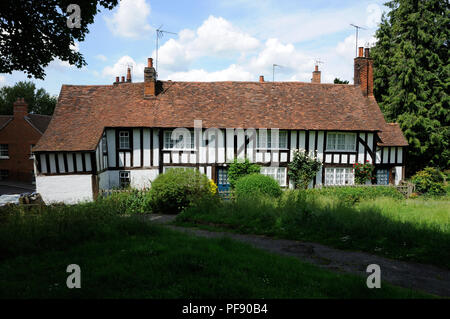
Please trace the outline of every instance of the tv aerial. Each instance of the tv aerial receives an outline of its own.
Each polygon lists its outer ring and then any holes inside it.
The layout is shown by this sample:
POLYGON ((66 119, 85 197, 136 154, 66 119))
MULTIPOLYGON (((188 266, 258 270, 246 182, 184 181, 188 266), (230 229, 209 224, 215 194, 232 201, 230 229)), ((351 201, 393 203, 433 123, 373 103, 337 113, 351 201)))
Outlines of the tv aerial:
POLYGON ((160 27, 156 29, 156 54, 155 65, 156 73, 158 70, 158 55, 159 43, 159 39, 163 37, 165 35, 163 34, 168 34, 177 35, 177 33, 172 32, 164 30, 162 30, 163 25, 160 26, 160 27))
POLYGON ((358 37, 359 31, 360 29, 364 30, 368 30, 366 28, 353 24, 349 24, 356 29, 356 50, 355 55, 357 58, 358 54, 358 37))

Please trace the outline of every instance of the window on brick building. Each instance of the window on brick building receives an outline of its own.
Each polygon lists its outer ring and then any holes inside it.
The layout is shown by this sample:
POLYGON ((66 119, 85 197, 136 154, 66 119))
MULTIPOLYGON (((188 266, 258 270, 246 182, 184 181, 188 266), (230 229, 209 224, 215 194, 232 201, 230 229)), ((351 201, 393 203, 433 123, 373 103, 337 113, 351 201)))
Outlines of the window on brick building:
POLYGON ((8 144, 0 144, 0 158, 9 158, 9 151, 8 144))

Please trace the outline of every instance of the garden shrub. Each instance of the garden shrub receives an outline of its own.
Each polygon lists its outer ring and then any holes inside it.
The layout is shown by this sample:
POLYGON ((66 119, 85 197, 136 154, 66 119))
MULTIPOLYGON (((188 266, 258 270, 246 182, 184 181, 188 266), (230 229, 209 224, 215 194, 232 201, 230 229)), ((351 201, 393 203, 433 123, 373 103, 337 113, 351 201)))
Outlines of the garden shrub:
POLYGON ((196 201, 200 200, 206 197, 212 198, 214 196, 210 181, 207 176, 194 169, 173 168, 169 170, 165 173, 158 176, 152 183, 152 185, 148 195, 149 197, 149 205, 151 208, 152 212, 166 214, 178 214, 185 208, 191 205, 196 201))
POLYGON ((367 160, 365 164, 357 163, 353 164, 354 172, 355 183, 363 185, 364 184, 368 181, 376 180, 375 179, 373 172, 374 174, 374 165, 369 162, 369 160, 367 160))
POLYGON ((431 167, 427 167, 421 171, 417 172, 411 179, 413 183, 414 183, 416 187, 416 191, 422 194, 433 195, 442 195, 446 193, 445 187, 444 186, 445 176, 439 169, 431 167))
POLYGON ((317 157, 317 153, 316 151, 313 157, 304 150, 294 150, 293 160, 288 164, 289 169, 288 171, 288 175, 293 183, 295 188, 306 189, 311 181, 316 175, 320 169, 322 165, 321 161, 317 157))
POLYGON ((128 192, 118 192, 112 194, 104 200, 110 201, 114 203, 119 211, 123 214, 149 213, 151 212, 149 205, 149 199, 146 191, 131 190, 128 192))
POLYGON ((259 173, 261 169, 259 165, 252 163, 247 159, 246 158, 243 162, 242 160, 235 159, 233 163, 230 164, 228 171, 228 180, 232 189, 234 189, 237 181, 242 177, 248 175, 252 174, 259 173))
POLYGON ((271 196, 276 198, 281 196, 282 192, 281 188, 276 180, 268 176, 260 174, 251 174, 243 177, 238 180, 235 187, 235 191, 238 198, 248 197, 260 194, 265 195, 271 196))

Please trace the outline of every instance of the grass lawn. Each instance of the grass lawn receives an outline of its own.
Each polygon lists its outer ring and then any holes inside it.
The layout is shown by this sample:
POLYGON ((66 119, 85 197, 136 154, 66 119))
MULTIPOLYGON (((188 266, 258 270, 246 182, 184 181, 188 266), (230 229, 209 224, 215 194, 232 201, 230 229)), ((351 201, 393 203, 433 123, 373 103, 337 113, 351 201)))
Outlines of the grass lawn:
POLYGON ((195 226, 203 228, 255 234, 262 234, 274 237, 316 242, 342 249, 359 250, 401 260, 433 264, 443 268, 450 268, 450 203, 448 196, 441 199, 421 199, 409 200, 381 197, 357 201, 351 205, 333 196, 300 192, 290 192, 278 200, 263 198, 252 198, 215 204, 203 203, 188 209, 177 217, 177 224, 195 226))
POLYGON ((366 278, 345 274, 336 274, 302 262, 293 258, 274 255, 228 239, 209 239, 199 238, 150 225, 134 225, 130 219, 122 229, 116 229, 119 235, 114 236, 83 240, 78 244, 73 243, 67 247, 18 255, 4 259, 0 263, 0 298, 239 298, 422 298, 428 295, 396 287, 383 283, 381 289, 368 289, 365 282, 366 278), (81 289, 67 289, 66 284, 66 267, 70 264, 78 264, 81 268, 81 289))

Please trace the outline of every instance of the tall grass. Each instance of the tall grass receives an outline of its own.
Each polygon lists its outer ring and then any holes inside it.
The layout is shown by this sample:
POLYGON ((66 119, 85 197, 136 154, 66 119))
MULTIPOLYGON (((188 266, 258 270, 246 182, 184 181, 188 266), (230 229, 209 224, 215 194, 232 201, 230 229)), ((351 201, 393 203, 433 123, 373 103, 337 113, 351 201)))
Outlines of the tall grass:
POLYGON ((125 235, 137 234, 148 231, 149 227, 144 227, 143 223, 133 218, 122 217, 123 211, 117 200, 102 199, 96 202, 70 206, 62 205, 45 207, 47 206, 28 208, 19 206, 5 208, 0 211, 0 256, 4 258, 29 253, 34 253, 51 250, 65 249, 72 245, 93 240, 103 240, 107 238, 119 238, 125 235))
POLYGON ((292 239, 319 242, 339 248, 361 250, 403 260, 411 260, 438 265, 450 269, 450 240, 448 202, 408 201, 389 198, 380 198, 373 201, 362 200, 359 204, 350 206, 347 201, 338 200, 334 197, 310 192, 288 192, 282 199, 275 201, 262 197, 255 197, 215 204, 202 203, 188 209, 177 217, 177 222, 187 224, 198 224, 216 228, 229 229, 239 232, 261 234, 292 239))

